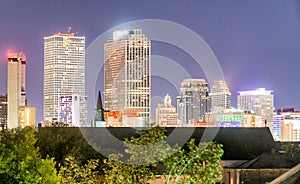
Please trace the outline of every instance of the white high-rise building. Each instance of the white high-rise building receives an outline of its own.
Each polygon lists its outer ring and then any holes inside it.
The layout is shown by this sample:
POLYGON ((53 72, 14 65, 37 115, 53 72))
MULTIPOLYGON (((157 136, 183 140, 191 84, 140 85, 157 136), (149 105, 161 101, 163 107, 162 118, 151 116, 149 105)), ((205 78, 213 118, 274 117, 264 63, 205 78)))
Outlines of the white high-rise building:
POLYGON ((205 81, 204 79, 185 79, 181 84, 180 92, 180 96, 177 97, 177 111, 179 115, 179 118, 181 122, 181 126, 190 126, 187 124, 193 124, 195 123, 190 121, 199 121, 202 117, 203 119, 204 114, 211 111, 211 101, 209 96, 208 95, 208 85, 205 81))
POLYGON ((83 125, 87 123, 87 108, 85 92, 85 37, 81 36, 76 36, 69 31, 69 33, 57 33, 53 35, 44 38, 44 121, 58 120, 59 117, 58 112, 58 97, 68 94, 77 94, 81 97, 80 102, 80 125, 83 125))
POLYGON ((227 82, 220 80, 222 81, 213 81, 213 83, 211 86, 209 95, 211 99, 211 110, 216 113, 218 112, 222 112, 226 109, 230 109, 231 107, 231 93, 226 83, 227 82))
POLYGON ((117 30, 113 32, 113 37, 106 42, 104 46, 104 94, 105 100, 104 102, 106 110, 123 111, 134 111, 137 115, 137 117, 142 117, 145 125, 149 122, 150 110, 150 92, 151 80, 150 82, 151 64, 151 41, 143 34, 141 29, 134 29, 130 31, 126 30, 120 31, 117 30))
POLYGON ((271 132, 274 136, 274 126, 273 122, 274 122, 273 116, 274 112, 274 98, 273 91, 269 90, 265 90, 265 88, 257 88, 257 89, 250 91, 239 91, 238 94, 237 99, 237 103, 238 109, 249 111, 256 113, 256 114, 261 116, 267 120, 266 124, 270 129, 271 132))
POLYGON ((180 126, 180 121, 179 119, 177 111, 176 113, 176 109, 171 103, 171 98, 168 94, 165 98, 164 104, 158 104, 156 110, 156 125, 162 127, 175 127, 180 126))
POLYGON ((10 52, 7 54, 8 68, 8 91, 7 104, 8 102, 7 109, 7 128, 9 129, 16 128, 20 127, 20 120, 19 115, 20 107, 25 106, 26 104, 26 95, 25 91, 26 71, 26 58, 25 54, 21 53, 14 52, 10 52))

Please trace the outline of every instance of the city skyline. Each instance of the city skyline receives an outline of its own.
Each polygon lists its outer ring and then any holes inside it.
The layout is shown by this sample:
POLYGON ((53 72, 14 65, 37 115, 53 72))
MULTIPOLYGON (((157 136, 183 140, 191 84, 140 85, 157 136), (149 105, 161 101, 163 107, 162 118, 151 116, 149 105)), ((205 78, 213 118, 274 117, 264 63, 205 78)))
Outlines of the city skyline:
MULTIPOLYGON (((136 2, 133 6, 124 2, 102 2, 84 4, 74 1, 70 3, 58 0, 54 2, 29 2, 7 1, 0 8, 1 21, 5 25, 18 25, 23 29, 11 29, 3 32, 0 36, 0 94, 6 94, 7 84, 7 66, 5 55, 8 50, 22 50, 28 56, 27 75, 27 97, 30 106, 37 107, 37 121, 42 120, 43 97, 43 37, 59 31, 66 31, 68 26, 72 26, 74 31, 86 36, 87 46, 99 35, 106 30, 128 21, 136 19, 151 18, 163 19, 173 21, 188 27, 197 33, 206 41, 218 58, 223 69, 226 81, 231 89, 233 98, 233 106, 236 106, 235 96, 239 90, 249 90, 262 87, 273 90, 275 98, 275 107, 293 107, 300 110, 300 88, 297 84, 300 55, 298 51, 300 47, 299 19, 300 13, 299 2, 295 1, 284 2, 280 1, 254 1, 242 3, 235 1, 228 3, 214 1, 203 3, 195 1, 187 2, 175 1, 153 3, 147 2, 136 2), (25 9, 29 12, 36 12, 40 15, 20 13, 25 9), (146 8, 140 11, 134 7, 142 5, 146 8), (8 13, 12 7, 16 10, 14 14, 8 13), (174 16, 178 12, 182 13, 178 17, 174 16), (110 11, 115 8, 119 11, 110 11)), ((165 44, 154 43, 151 51, 173 59, 185 67, 193 78, 205 78, 198 67, 194 67, 192 58, 188 57, 184 52, 176 52, 176 49, 165 44)), ((163 97, 168 93, 174 100, 177 95, 167 84, 165 90, 153 85, 153 96, 159 96, 163 97)), ((158 82, 155 78, 151 84, 158 82)))

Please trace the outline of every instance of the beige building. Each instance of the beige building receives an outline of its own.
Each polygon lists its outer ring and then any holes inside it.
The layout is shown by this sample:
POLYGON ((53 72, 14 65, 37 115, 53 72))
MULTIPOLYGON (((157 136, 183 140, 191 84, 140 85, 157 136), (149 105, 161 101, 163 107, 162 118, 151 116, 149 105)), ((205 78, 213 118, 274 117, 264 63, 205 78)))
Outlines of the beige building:
POLYGON ((104 100, 105 109, 112 111, 126 111, 131 110, 136 112, 138 117, 142 117, 145 125, 149 122, 150 110, 150 91, 151 81, 150 83, 151 44, 150 40, 143 34, 141 29, 134 29, 130 31, 126 30, 121 31, 117 30, 113 32, 113 37, 111 38, 105 43, 104 48, 104 100))
POLYGON ((20 123, 20 127, 24 128, 25 127, 27 126, 36 127, 36 108, 34 107, 21 107, 19 113, 20 123))
POLYGON ((300 140, 300 113, 298 112, 291 112, 289 113, 284 113, 280 114, 283 115, 283 118, 280 123, 281 131, 281 141, 287 141, 291 142, 295 141, 299 142, 300 140))
POLYGON ((165 97, 164 104, 158 104, 156 110, 156 126, 167 127, 175 127, 180 126, 180 121, 175 107, 171 105, 171 97, 168 95, 165 97))
POLYGON ((59 96, 70 94, 77 94, 81 97, 80 102, 80 125, 86 124, 87 118, 87 108, 85 92, 85 37, 81 36, 77 36, 69 31, 68 33, 57 33, 51 36, 44 37, 44 112, 44 122, 51 122, 59 119, 58 110, 59 112, 58 106, 59 96))
POLYGON ((20 53, 14 52, 10 52, 7 54, 8 68, 8 87, 7 85, 8 92, 7 103, 8 101, 7 120, 7 128, 10 129, 20 127, 19 111, 21 106, 26 106, 25 85, 26 78, 25 80, 26 72, 26 66, 22 66, 22 65, 26 65, 26 56, 21 51, 20 53))

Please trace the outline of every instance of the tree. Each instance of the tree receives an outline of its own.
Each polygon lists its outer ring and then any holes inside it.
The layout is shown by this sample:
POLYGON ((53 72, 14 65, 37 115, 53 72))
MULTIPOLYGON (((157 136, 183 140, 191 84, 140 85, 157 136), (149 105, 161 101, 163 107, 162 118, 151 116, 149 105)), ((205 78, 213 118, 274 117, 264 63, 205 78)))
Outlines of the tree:
POLYGON ((196 145, 194 138, 189 141, 186 149, 177 146, 171 147, 166 141, 165 128, 157 127, 147 131, 137 132, 141 135, 138 137, 132 137, 124 141, 124 143, 127 148, 125 151, 129 154, 128 159, 124 161, 124 155, 120 154, 112 154, 109 159, 107 159, 103 162, 107 165, 107 169, 104 171, 105 175, 105 183, 147 183, 155 178, 155 175, 159 174, 157 168, 158 162, 162 162, 166 168, 163 174, 168 176, 165 179, 166 183, 170 183, 172 181, 175 183, 179 182, 190 183, 214 183, 222 179, 222 167, 219 162, 223 153, 222 146, 213 142, 196 145))
POLYGON ((196 145, 194 139, 191 139, 188 143, 188 150, 180 149, 174 154, 163 162, 166 167, 166 171, 165 172, 167 176, 166 183, 173 181, 174 184, 178 182, 191 183, 216 183, 222 179, 222 167, 219 163, 223 154, 222 145, 211 142, 209 143, 201 143, 200 145, 196 145))
POLYGON ((93 149, 93 148, 84 138, 79 128, 73 128, 67 127, 69 128, 40 128, 36 134, 37 138, 36 147, 40 148, 42 158, 46 158, 48 156, 53 157, 57 164, 56 163, 57 170, 64 163, 66 158, 70 157, 70 156, 76 159, 76 163, 81 166, 87 164, 87 160, 96 159, 102 160, 103 158, 100 153, 93 149))
POLYGON ((105 183, 147 183, 154 178, 157 172, 154 168, 156 167, 158 162, 163 160, 168 154, 171 148, 166 142, 165 129, 159 127, 155 127, 147 131, 137 131, 137 133, 141 135, 137 138, 132 136, 130 139, 125 139, 124 143, 127 148, 125 151, 128 155, 128 159, 122 162, 121 160, 125 156, 121 154, 111 154, 109 159, 103 160, 107 167, 104 172, 105 174, 105 183))
POLYGON ((69 157, 67 158, 66 159, 66 165, 60 169, 59 174, 62 183, 75 184, 77 183, 92 184, 102 183, 99 171, 96 170, 99 161, 93 159, 88 161, 88 163, 83 166, 78 165, 73 157, 69 157))
POLYGON ((28 127, 23 128, 25 129, 6 130, 1 132, 0 135, 0 183, 48 183, 52 184, 57 183, 61 180, 57 175, 56 170, 54 166, 55 164, 53 160, 48 157, 44 159, 41 159, 38 149, 34 147, 36 141, 34 133, 34 129, 28 127))

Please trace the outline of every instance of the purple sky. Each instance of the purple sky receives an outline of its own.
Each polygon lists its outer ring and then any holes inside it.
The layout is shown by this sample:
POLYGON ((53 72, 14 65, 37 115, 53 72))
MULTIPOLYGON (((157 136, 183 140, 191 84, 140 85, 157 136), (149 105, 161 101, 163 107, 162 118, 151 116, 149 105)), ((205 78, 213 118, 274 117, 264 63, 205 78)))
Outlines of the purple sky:
MULTIPOLYGON (((253 89, 257 87, 264 87, 275 91, 275 107, 294 107, 300 111, 300 1, 296 0, 285 1, 281 0, 249 0, 245 1, 237 0, 228 0, 224 1, 216 0, 192 0, 138 1, 62 0, 43 1, 33 0, 2 0, 0 8, 0 22, 1 26, 0 43, 0 94, 6 93, 7 83, 7 66, 5 57, 7 50, 23 51, 27 56, 27 96, 29 105, 37 107, 37 121, 42 121, 43 97, 43 38, 59 31, 66 31, 69 26, 80 35, 86 36, 87 46, 98 36, 108 29, 129 21, 139 19, 160 19, 169 20, 184 25, 199 34, 209 45, 217 57, 222 66, 225 78, 228 83, 233 95, 233 105, 236 105, 236 91, 253 89)), ((153 43, 151 53, 171 58, 181 64, 194 77, 204 77, 200 69, 196 67, 192 58, 184 52, 167 44, 153 43)), ((173 99, 174 106, 176 93, 166 82, 153 79, 152 96, 165 96, 168 92, 173 99), (154 82, 160 82, 165 84, 165 88, 157 87, 154 82)))

